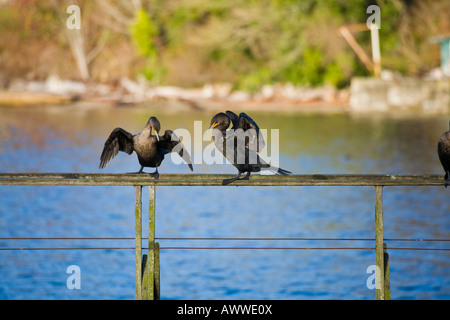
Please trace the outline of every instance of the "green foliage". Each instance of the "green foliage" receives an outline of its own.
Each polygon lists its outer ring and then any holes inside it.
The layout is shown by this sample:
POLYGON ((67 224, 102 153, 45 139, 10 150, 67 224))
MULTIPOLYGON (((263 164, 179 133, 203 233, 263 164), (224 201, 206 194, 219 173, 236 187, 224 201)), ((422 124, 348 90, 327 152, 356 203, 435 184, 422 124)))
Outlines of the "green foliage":
POLYGON ((136 47, 137 47, 139 54, 146 58, 146 64, 144 68, 141 72, 148 80, 159 82, 164 74, 164 69, 160 62, 160 58, 155 40, 158 34, 158 30, 150 17, 144 9, 139 9, 136 13, 134 20, 129 27, 131 36, 136 47))
POLYGON ((238 83, 237 87, 245 91, 252 93, 256 92, 261 86, 265 84, 270 83, 272 78, 272 74, 270 69, 264 67, 260 67, 253 72, 249 74, 244 75, 238 83))
POLYGON ((289 66, 284 75, 285 80, 295 85, 309 85, 315 86, 321 84, 323 76, 324 71, 323 60, 323 56, 321 52, 317 49, 313 47, 305 49, 299 61, 293 65, 289 66))
POLYGON ((138 49, 140 54, 144 56, 149 56, 149 57, 157 55, 156 48, 153 41, 153 37, 157 34, 157 30, 150 18, 145 10, 142 9, 138 11, 137 10, 134 20, 130 26, 130 30, 131 36, 138 49))
POLYGON ((0 34, 2 34, 7 31, 12 29, 12 30, 16 29, 20 27, 20 19, 19 10, 15 9, 17 10, 9 9, 11 10, 0 10, 0 34))
MULTIPOLYGON (((348 61, 355 61, 355 56, 343 39, 338 37, 337 30, 342 24, 355 22, 366 19, 366 0, 342 1, 324 0, 320 1, 268 0, 253 1, 223 0, 208 2, 193 0, 179 1, 165 27, 171 40, 166 50, 176 56, 189 55, 189 49, 201 53, 196 56, 189 56, 193 64, 208 66, 208 73, 214 81, 231 81, 238 88, 253 92, 263 85, 274 82, 289 82, 295 85, 305 85, 318 86, 324 84, 330 84, 341 87, 349 83, 353 70, 357 71, 359 65, 348 61), (228 69, 226 75, 219 70, 228 69)), ((363 38, 363 44, 369 42, 363 38)))
MULTIPOLYGON (((338 32, 340 25, 365 24, 367 17, 366 8, 374 3, 381 8, 381 25, 380 34, 382 67, 408 74, 422 74, 439 65, 439 46, 430 44, 429 37, 450 33, 448 15, 450 4, 448 0, 214 0, 183 0, 97 1, 77 0, 82 9, 83 36, 86 54, 91 51, 103 51, 98 56, 106 59, 96 59, 89 64, 93 74, 101 75, 102 79, 133 75, 137 70, 154 83, 190 86, 210 82, 230 82, 236 88, 254 91, 264 84, 281 83, 315 86, 330 84, 338 87, 347 86, 353 76, 370 74, 338 32), (100 39, 104 33, 109 35, 104 47, 100 39), (134 45, 135 51, 127 49, 134 45)), ((65 9, 70 1, 40 0, 7 1, 0 9, 0 49, 0 72, 9 77, 22 77, 27 74, 45 77, 52 73, 59 73, 63 77, 72 75, 65 59, 68 49, 64 25, 65 9)), ((370 32, 353 33, 358 43, 371 57, 370 32)))

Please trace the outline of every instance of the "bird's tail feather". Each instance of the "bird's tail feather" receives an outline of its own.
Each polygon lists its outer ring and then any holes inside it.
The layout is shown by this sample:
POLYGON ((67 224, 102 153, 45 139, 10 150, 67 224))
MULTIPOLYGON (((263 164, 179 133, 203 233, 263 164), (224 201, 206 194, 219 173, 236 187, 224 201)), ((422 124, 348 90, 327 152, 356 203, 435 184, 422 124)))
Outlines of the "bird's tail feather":
POLYGON ((283 175, 289 175, 293 173, 284 169, 273 166, 271 166, 270 165, 269 170, 276 174, 283 175))
POLYGON ((291 172, 281 168, 278 168, 278 171, 275 173, 282 175, 289 175, 293 173, 291 172))

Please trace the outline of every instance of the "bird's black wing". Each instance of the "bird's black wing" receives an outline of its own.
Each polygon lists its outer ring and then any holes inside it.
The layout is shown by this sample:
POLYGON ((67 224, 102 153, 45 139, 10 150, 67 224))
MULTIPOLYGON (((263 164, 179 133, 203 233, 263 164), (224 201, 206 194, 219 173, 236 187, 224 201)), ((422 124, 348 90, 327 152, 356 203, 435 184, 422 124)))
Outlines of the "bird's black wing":
POLYGON ((239 128, 239 117, 233 112, 229 110, 227 110, 226 113, 229 117, 232 123, 232 129, 235 130, 239 128))
POLYGON ((174 132, 170 130, 166 130, 163 136, 161 136, 159 141, 159 145, 162 149, 168 153, 173 152, 177 152, 180 156, 188 165, 191 171, 193 171, 193 168, 191 159, 189 153, 185 147, 181 142, 174 132))
POLYGON ((121 128, 115 128, 111 133, 104 145, 104 148, 100 157, 100 168, 104 168, 110 160, 111 160, 117 155, 120 150, 129 154, 130 154, 134 151, 133 144, 133 135, 125 130, 121 128))
POLYGON ((450 171, 450 131, 445 133, 443 133, 438 142, 438 155, 442 165, 445 171, 450 171))
POLYGON ((254 120, 249 116, 245 113, 240 113, 239 118, 239 128, 243 129, 249 137, 249 142, 245 145, 250 149, 259 152, 264 148, 265 142, 263 137, 258 126, 254 120), (246 131, 250 129, 249 133, 246 131))

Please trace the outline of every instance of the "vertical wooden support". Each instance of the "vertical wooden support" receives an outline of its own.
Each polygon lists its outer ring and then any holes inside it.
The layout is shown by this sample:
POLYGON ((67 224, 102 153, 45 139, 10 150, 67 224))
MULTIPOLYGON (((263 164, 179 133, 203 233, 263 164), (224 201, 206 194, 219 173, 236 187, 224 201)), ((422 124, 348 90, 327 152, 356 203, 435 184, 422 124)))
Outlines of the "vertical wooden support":
POLYGON ((374 77, 379 78, 381 74, 381 64, 380 60, 381 60, 380 50, 379 33, 378 31, 379 27, 377 24, 373 23, 372 24, 370 28, 371 32, 372 55, 373 63, 373 67, 374 77))
POLYGON ((159 252, 160 254, 159 248, 159 244, 157 241, 155 244, 155 278, 155 288, 154 290, 155 300, 160 300, 160 257, 159 252))
POLYGON ((141 281, 142 285, 142 299, 147 301, 148 297, 148 255, 144 254, 143 256, 142 263, 142 277, 141 281))
POLYGON ((389 253, 388 255, 386 244, 384 244, 384 273, 385 271, 384 278, 384 286, 385 300, 389 300, 391 299, 390 290, 390 280, 389 261, 389 253))
POLYGON ((348 28, 349 27, 343 26, 339 28, 339 31, 344 38, 354 51, 361 61, 366 67, 370 72, 373 68, 373 65, 370 59, 365 52, 360 46, 355 39, 348 28))
POLYGON ((136 300, 141 300, 142 298, 142 252, 142 191, 142 186, 135 186, 135 278, 136 296, 136 300))
POLYGON ((376 276, 376 282, 377 286, 376 291, 376 300, 385 300, 384 287, 384 280, 385 276, 384 269, 384 260, 383 237, 383 209, 382 190, 382 186, 375 186, 375 231, 376 235, 375 240, 376 262, 377 269, 376 276))
POLYGON ((155 300, 155 294, 154 290, 155 286, 155 186, 149 185, 149 226, 148 249, 148 300, 155 300))

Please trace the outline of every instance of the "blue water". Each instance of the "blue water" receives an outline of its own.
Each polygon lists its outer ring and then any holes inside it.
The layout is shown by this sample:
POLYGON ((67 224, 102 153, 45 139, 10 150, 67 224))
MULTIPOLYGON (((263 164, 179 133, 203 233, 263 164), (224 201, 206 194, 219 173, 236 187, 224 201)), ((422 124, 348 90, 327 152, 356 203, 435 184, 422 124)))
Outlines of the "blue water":
MULTIPOLYGON (((374 238, 374 187, 232 187, 156 187, 156 237, 229 237, 374 238)), ((161 294, 163 299, 374 299, 376 292, 367 288, 367 268, 375 263, 374 250, 349 250, 197 250, 163 249, 161 253, 161 294)), ((280 166, 297 174, 329 173, 443 174, 436 152, 437 139, 448 127, 448 117, 437 116, 381 117, 355 117, 345 114, 325 115, 253 113, 261 128, 280 128, 280 166)), ((144 109, 97 109, 65 107, 34 110, 8 108, 0 110, 0 172, 130 172, 139 170, 135 155, 120 154, 102 170, 97 169, 104 141, 113 128, 119 126, 137 133, 152 112, 144 109)), ((0 237, 134 237, 134 188, 128 187, 0 186, 0 237)), ((0 299, 134 299, 134 250, 94 250, 0 251, 0 299), (66 283, 70 275, 66 271, 69 265, 78 265, 81 271, 81 289, 68 289, 66 283)), ((384 187, 385 238, 450 239, 450 190, 443 187, 384 187)), ((450 251, 390 250, 391 295, 393 299, 450 299, 450 251)), ((374 247, 373 241, 262 241, 160 240, 161 247, 193 246, 206 247, 374 247)), ((0 240, 0 248, 31 247, 134 247, 134 240, 0 240)), ((205 130, 212 113, 187 113, 178 118, 153 112, 160 118, 163 129, 184 127, 192 131, 194 120, 203 120, 205 130)), ((412 242, 386 241, 389 247, 449 248, 449 242, 412 242)), ((234 167, 223 165, 194 165, 195 173, 235 173, 234 167)), ((160 173, 189 173, 187 166, 173 164, 167 159, 160 168, 160 173)), ((148 189, 144 187, 144 213, 148 202, 148 189)), ((144 236, 148 224, 144 216, 144 236)))

